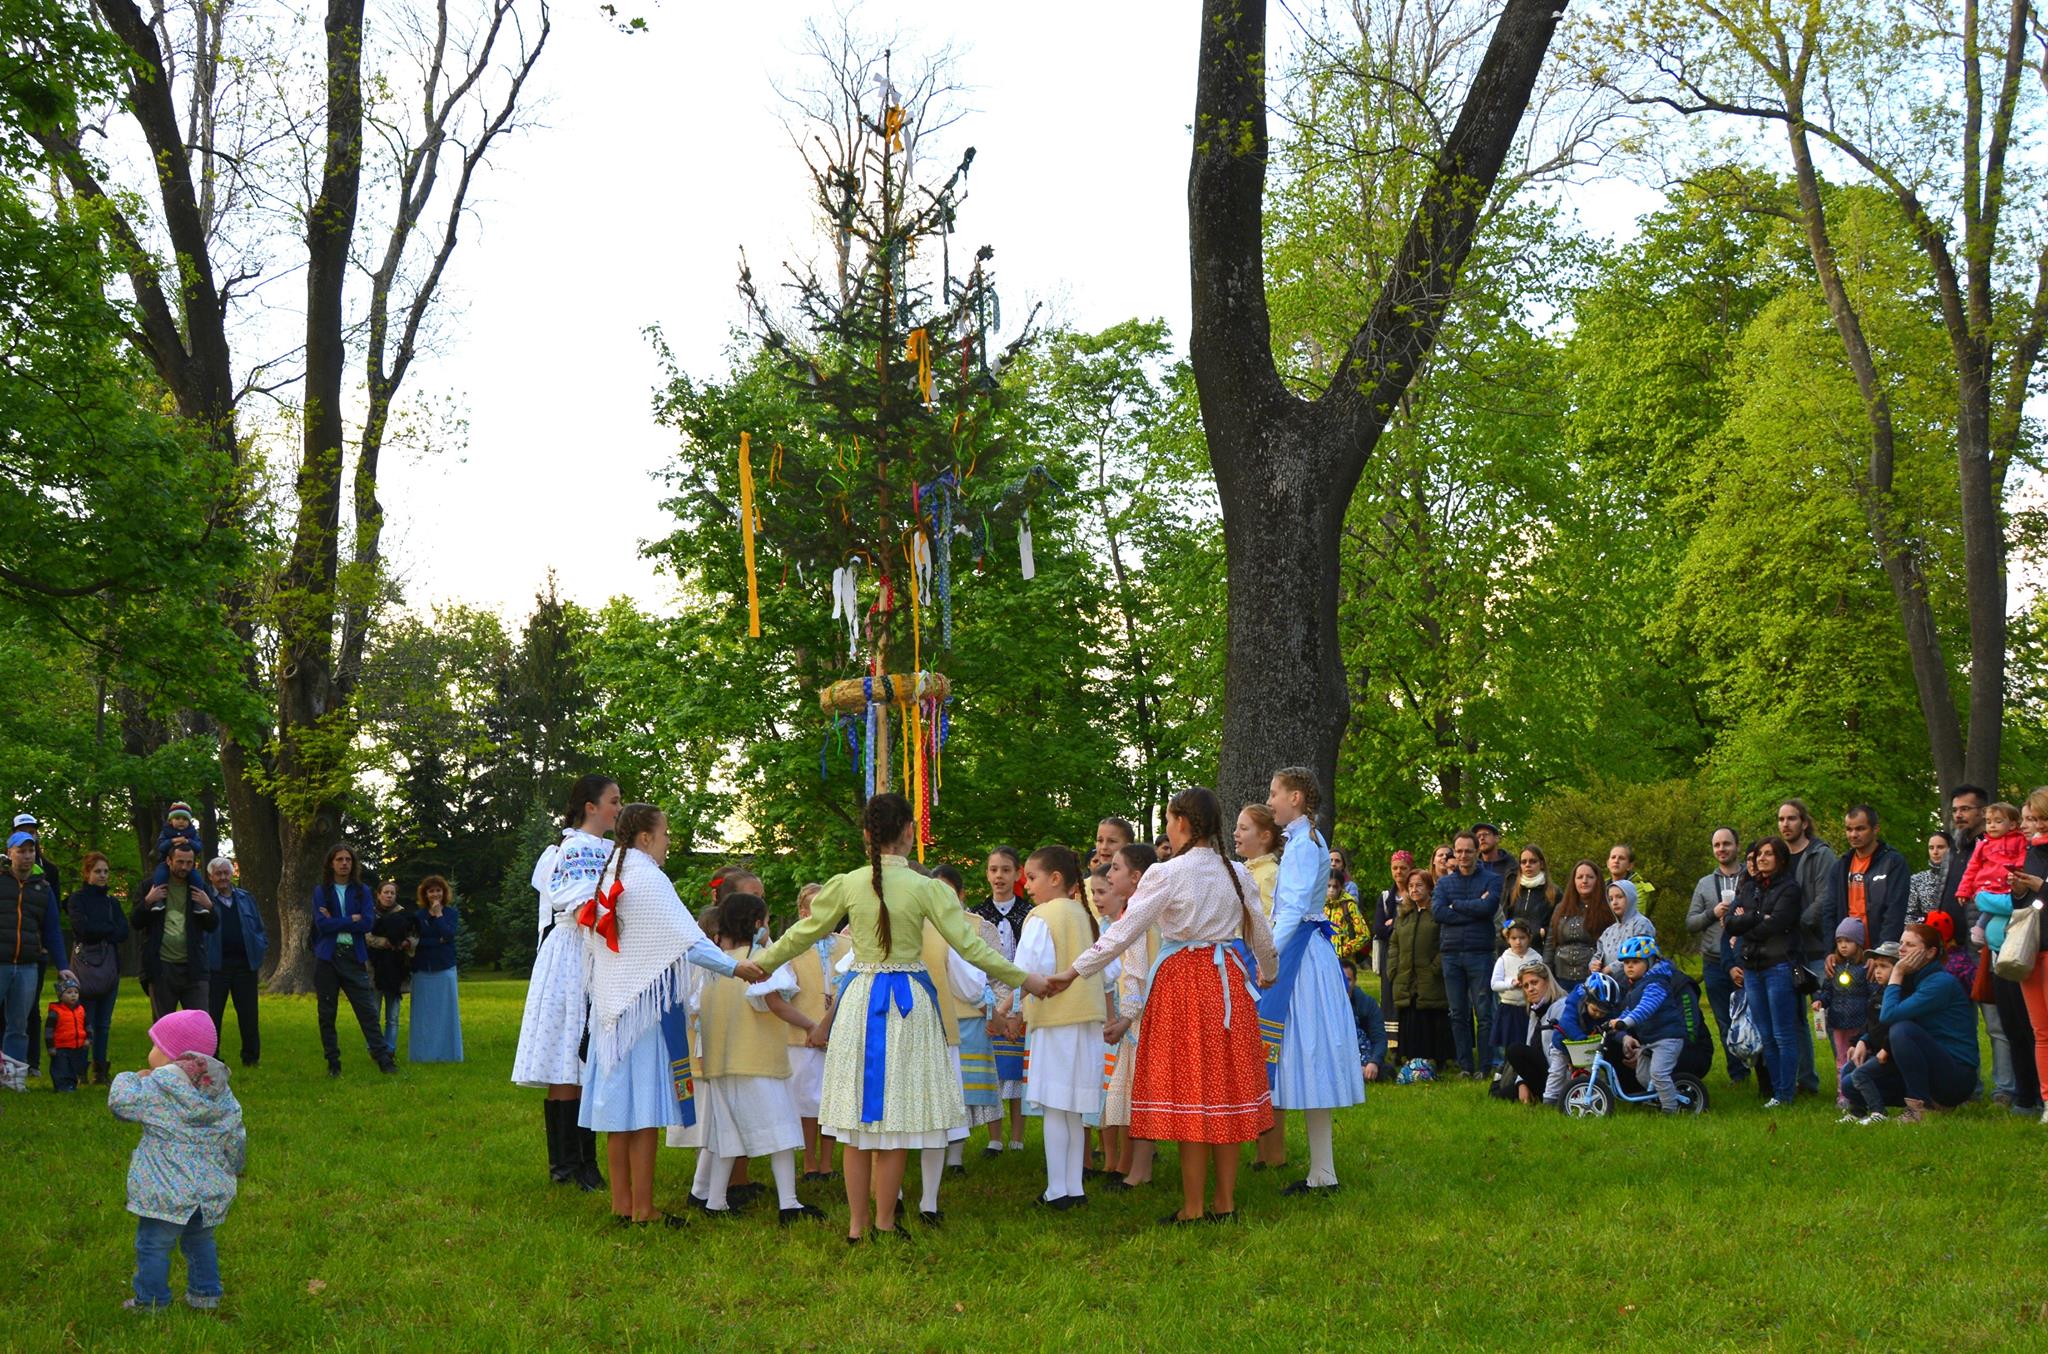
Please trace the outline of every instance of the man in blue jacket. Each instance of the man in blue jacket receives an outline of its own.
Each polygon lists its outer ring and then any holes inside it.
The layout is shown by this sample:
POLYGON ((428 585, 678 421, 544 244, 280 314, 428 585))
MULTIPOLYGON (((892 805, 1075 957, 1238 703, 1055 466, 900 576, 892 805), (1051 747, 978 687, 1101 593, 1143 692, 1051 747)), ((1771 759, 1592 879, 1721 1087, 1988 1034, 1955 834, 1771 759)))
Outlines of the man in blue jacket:
POLYGON ((256 1067, 260 1056, 260 1031, 258 1011, 259 978, 267 953, 267 937, 257 905, 250 895, 234 885, 234 863, 223 857, 212 860, 207 871, 218 905, 217 927, 207 935, 207 955, 210 974, 210 1015, 219 1031, 229 998, 233 998, 238 1022, 242 1066, 256 1067))
POLYGON ((1464 1076, 1491 1075, 1496 1065, 1489 1042, 1492 995, 1490 981, 1495 956, 1494 935, 1501 890, 1501 877, 1479 865, 1477 837, 1461 831, 1453 841, 1453 870, 1436 883, 1430 910, 1440 932, 1440 961, 1447 993, 1456 1059, 1464 1076))

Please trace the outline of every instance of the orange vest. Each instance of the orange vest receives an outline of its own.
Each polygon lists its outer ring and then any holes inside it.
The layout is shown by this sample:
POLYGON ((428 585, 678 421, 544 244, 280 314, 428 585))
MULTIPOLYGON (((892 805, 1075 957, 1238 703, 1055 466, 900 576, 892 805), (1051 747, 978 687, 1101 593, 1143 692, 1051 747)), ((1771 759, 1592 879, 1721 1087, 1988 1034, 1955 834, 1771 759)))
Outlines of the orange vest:
POLYGON ((77 1006, 66 1006, 61 1001, 50 1004, 49 1011, 54 1022, 53 1047, 62 1050, 81 1049, 87 1047, 88 1037, 85 1009, 82 1004, 77 1006))

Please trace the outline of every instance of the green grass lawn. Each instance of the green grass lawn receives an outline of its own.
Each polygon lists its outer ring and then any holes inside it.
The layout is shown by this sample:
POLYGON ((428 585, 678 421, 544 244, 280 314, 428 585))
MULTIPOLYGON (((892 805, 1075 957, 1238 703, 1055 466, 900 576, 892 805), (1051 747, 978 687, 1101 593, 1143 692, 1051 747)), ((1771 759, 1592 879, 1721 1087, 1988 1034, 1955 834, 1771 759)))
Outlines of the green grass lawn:
MULTIPOLYGON (((2002 1348, 2048 1345, 2048 1128, 1982 1106, 1912 1126, 1839 1127, 1827 1101, 1768 1116, 1716 1072, 1707 1117, 1669 1122, 1642 1112, 1594 1123, 1492 1102, 1472 1083, 1384 1089, 1337 1121, 1341 1195, 1302 1203, 1278 1197, 1290 1174, 1244 1174, 1238 1226, 1166 1230, 1154 1225, 1178 1200, 1174 1155, 1162 1149, 1159 1185, 1055 1215, 1028 1206, 1044 1181, 1036 1149, 985 1163, 973 1143, 966 1177, 947 1180, 945 1229, 849 1251, 838 1182, 802 1187, 833 1215, 826 1225, 780 1230, 770 1200, 739 1219, 625 1232, 611 1225, 604 1197, 547 1185, 538 1095, 507 1083, 525 984, 490 978, 462 984, 469 1063, 376 1074, 344 1012, 345 1077, 323 1076, 311 999, 266 998, 264 1066, 234 1079, 249 1127, 249 1174, 219 1238, 227 1294, 220 1312, 139 1317, 119 1310, 132 1269, 132 1221, 124 1210, 124 1174, 138 1130, 111 1119, 97 1090, 0 1097, 0 1216, 7 1220, 4 1347, 555 1349, 1280 1349, 1431 1347, 2002 1348)), ((140 1065, 147 1003, 129 987, 116 1014, 115 1067, 140 1065)), ((693 1153, 663 1150, 656 1202, 676 1208, 686 1194, 693 1153)))

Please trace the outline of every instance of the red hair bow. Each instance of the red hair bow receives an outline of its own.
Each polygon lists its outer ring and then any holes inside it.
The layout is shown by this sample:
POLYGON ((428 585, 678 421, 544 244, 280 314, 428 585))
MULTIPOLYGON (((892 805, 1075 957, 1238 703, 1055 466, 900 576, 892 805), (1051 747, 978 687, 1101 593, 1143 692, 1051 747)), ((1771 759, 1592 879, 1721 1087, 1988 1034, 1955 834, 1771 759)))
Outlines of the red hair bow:
POLYGON ((616 879, 608 887, 602 888, 578 909, 575 919, 578 925, 591 930, 604 940, 611 951, 617 953, 619 948, 616 906, 623 889, 623 883, 616 879))

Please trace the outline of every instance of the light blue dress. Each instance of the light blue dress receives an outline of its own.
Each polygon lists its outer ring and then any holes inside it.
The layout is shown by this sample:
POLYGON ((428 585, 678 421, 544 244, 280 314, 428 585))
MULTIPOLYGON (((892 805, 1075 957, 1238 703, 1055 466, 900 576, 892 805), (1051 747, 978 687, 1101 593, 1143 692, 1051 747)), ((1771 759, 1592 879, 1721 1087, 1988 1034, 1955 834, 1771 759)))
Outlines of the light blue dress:
MULTIPOLYGON (((1365 1092, 1354 1020, 1337 953, 1327 936, 1311 934, 1292 992, 1273 1092, 1275 1110, 1336 1109, 1363 1103, 1365 1092)), ((1298 929, 1325 921, 1324 904, 1330 872, 1329 850, 1314 835, 1306 815, 1287 824, 1274 894, 1273 930, 1275 947, 1283 955, 1298 929)))
MULTIPOLYGON (((599 1073, 597 1057, 586 1059, 577 1121, 582 1128, 608 1133, 683 1126, 681 1107, 675 1096, 668 1047, 661 1024, 656 1023, 636 1041, 608 1072, 599 1073)), ((690 962, 722 976, 732 976, 737 962, 708 939, 699 939, 687 951, 690 962)))

